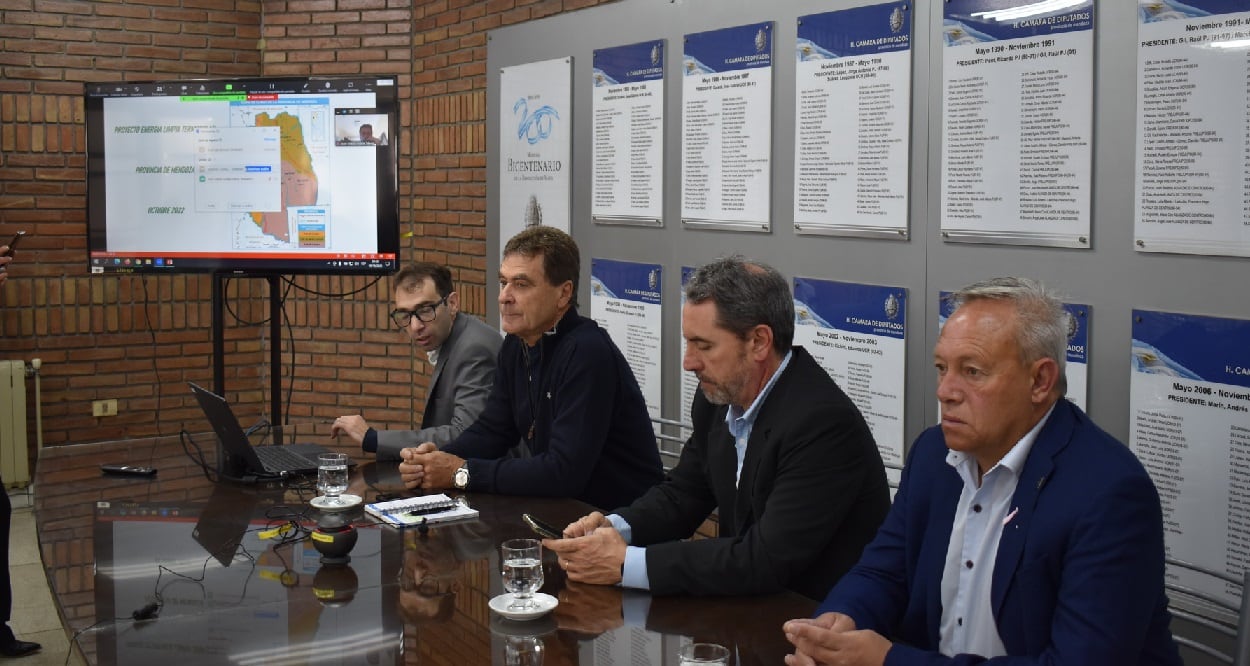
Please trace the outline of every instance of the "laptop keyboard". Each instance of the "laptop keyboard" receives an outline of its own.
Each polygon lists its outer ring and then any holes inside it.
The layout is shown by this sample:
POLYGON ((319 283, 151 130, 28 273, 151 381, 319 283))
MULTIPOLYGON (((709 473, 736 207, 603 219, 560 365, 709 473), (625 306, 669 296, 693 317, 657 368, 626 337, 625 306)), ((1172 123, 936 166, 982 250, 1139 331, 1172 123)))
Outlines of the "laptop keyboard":
POLYGON ((268 472, 279 473, 284 471, 291 472, 315 469, 316 465, 307 458, 280 446, 264 446, 255 448, 258 457, 268 472))

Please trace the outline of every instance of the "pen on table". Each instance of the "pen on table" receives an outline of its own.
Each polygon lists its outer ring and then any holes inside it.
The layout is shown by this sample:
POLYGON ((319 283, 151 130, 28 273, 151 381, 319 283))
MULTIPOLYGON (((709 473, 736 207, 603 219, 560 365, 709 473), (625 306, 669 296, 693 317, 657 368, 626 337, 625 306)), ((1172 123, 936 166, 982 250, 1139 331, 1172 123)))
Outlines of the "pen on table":
POLYGON ((424 507, 419 507, 408 511, 406 515, 411 516, 418 516, 425 515, 447 511, 453 507, 449 505, 434 504, 424 507))

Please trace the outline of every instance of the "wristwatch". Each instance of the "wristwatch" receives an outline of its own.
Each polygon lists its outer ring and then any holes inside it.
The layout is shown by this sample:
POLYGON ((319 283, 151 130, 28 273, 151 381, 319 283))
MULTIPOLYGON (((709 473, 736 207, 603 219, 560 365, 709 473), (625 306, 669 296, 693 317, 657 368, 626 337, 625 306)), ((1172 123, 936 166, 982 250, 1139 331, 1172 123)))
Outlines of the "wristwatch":
POLYGON ((453 477, 453 484, 458 489, 466 489, 469 481, 469 474, 468 465, 467 462, 456 470, 453 477))

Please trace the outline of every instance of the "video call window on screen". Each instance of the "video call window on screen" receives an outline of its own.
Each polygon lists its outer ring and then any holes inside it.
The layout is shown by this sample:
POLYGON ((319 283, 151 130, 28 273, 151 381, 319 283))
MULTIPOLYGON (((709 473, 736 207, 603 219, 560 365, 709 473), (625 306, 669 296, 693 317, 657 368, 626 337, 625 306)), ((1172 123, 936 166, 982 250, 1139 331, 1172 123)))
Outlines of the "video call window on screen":
POLYGON ((366 111, 346 109, 336 110, 335 125, 335 146, 388 146, 390 134, 389 119, 385 114, 379 114, 370 110, 366 111))
POLYGON ((396 131, 399 98, 394 77, 349 77, 345 78, 277 78, 88 84, 85 94, 88 165, 88 262, 92 273, 199 272, 338 274, 389 274, 395 271, 399 242, 396 131))

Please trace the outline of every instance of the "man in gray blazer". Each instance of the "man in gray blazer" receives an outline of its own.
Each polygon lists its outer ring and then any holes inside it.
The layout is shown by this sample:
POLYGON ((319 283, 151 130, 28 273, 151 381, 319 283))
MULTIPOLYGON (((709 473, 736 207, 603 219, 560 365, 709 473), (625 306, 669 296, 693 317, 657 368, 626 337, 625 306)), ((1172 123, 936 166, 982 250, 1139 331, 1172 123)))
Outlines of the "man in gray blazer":
POLYGON ((496 361, 502 338, 499 332, 475 317, 459 313, 459 294, 454 291, 449 270, 443 266, 425 262, 407 265, 395 276, 395 308, 390 314, 392 319, 428 356, 435 369, 430 381, 421 429, 414 431, 379 431, 371 428, 361 415, 342 416, 333 421, 331 436, 345 435, 368 452, 376 452, 378 460, 397 460, 401 449, 430 441, 442 446, 454 439, 477 419, 484 408, 494 380, 496 361))

